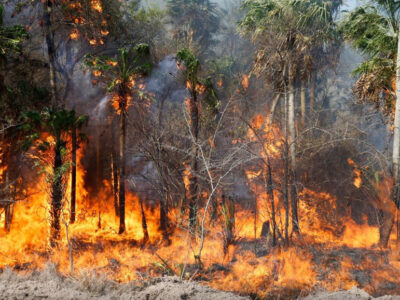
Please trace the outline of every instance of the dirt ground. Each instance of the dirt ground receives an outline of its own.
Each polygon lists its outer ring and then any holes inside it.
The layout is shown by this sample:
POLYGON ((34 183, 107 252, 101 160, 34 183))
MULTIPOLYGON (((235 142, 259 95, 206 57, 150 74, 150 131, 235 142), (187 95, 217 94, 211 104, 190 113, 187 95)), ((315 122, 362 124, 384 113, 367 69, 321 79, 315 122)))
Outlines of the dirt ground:
MULTIPOLYGON (((50 265, 44 271, 36 272, 26 275, 17 274, 9 269, 4 269, 0 276, 0 300, 15 300, 26 299, 31 300, 48 299, 79 300, 83 299, 122 300, 128 299, 133 300, 173 300, 177 299, 188 300, 241 300, 250 299, 250 297, 243 297, 230 293, 214 290, 208 287, 195 282, 183 281, 176 277, 170 277, 156 278, 149 281, 141 282, 134 282, 127 284, 119 284, 97 276, 89 272, 80 274, 79 279, 60 276, 54 267, 50 265)), ((302 300, 368 300, 372 299, 387 300, 400 300, 400 296, 386 296, 375 298, 362 290, 355 287, 348 291, 330 292, 319 292, 308 296, 302 300)))
POLYGON ((331 292, 323 292, 317 293, 313 295, 310 295, 303 299, 304 300, 370 300, 374 299, 385 300, 400 300, 400 296, 384 296, 376 298, 373 297, 364 291, 355 287, 351 288, 353 289, 347 291, 331 292))
POLYGON ((154 279, 149 282, 140 283, 134 282, 127 284, 118 284, 93 275, 89 273, 80 275, 78 280, 67 277, 61 277, 54 268, 50 266, 42 272, 35 272, 26 276, 18 275, 10 270, 4 270, 0 277, 0 300, 15 300, 26 299, 30 300, 49 299, 71 300, 74 299, 101 299, 106 300, 119 299, 123 300, 127 299, 148 300, 173 300, 171 299, 200 300, 212 299, 219 300, 229 300, 227 299, 239 300, 250 299, 245 297, 241 297, 233 294, 214 290, 208 287, 192 282, 179 280, 177 277, 166 277, 154 279))

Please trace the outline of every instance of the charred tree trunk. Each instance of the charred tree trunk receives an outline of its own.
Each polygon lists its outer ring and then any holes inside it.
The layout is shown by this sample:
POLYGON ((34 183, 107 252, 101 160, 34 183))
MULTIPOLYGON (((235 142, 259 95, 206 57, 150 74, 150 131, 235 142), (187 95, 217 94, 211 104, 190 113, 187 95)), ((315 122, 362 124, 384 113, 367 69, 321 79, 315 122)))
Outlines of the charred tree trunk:
POLYGON ((295 96, 294 85, 294 81, 293 74, 289 74, 288 94, 288 119, 289 141, 289 149, 290 171, 290 176, 291 198, 291 211, 292 225, 292 229, 295 233, 299 232, 299 227, 297 209, 297 194, 295 182, 296 166, 296 139, 295 116, 295 105, 294 100, 295 96))
POLYGON ((288 140, 288 98, 287 87, 285 91, 284 115, 285 116, 284 121, 284 129, 285 127, 284 133, 285 141, 283 158, 284 160, 284 196, 285 218, 285 226, 284 231, 285 245, 289 247, 289 232, 288 234, 289 228, 289 199, 288 182, 289 166, 289 162, 288 147, 289 149, 288 140))
POLYGON ((119 163, 120 167, 119 172, 120 176, 119 181, 119 219, 120 217, 119 234, 124 233, 126 229, 125 226, 125 187, 126 167, 125 163, 126 155, 126 112, 124 109, 121 113, 120 118, 120 152, 119 163))
POLYGON ((70 216, 70 224, 74 224, 76 217, 76 187, 77 165, 76 153, 77 149, 77 134, 76 129, 74 126, 72 129, 72 133, 71 137, 72 141, 72 150, 71 157, 72 161, 71 188, 71 201, 70 205, 71 209, 70 216))
POLYGON ((309 102, 309 113, 313 113, 315 101, 316 89, 316 75, 315 71, 312 71, 311 77, 310 80, 310 85, 309 102))
POLYGON ((141 211, 142 221, 143 240, 143 244, 146 244, 149 240, 149 235, 147 225, 146 217, 145 213, 144 208, 142 197, 139 197, 141 211))
POLYGON ((305 80, 301 80, 300 97, 300 101, 301 119, 301 125, 304 129, 305 124, 306 114, 306 85, 305 80))
POLYGON ((385 249, 388 245, 389 240, 390 236, 394 223, 394 214, 390 213, 391 212, 385 209, 381 209, 379 213, 380 213, 379 223, 379 246, 385 249))
POLYGON ((198 151, 197 147, 199 131, 199 112, 197 100, 197 94, 194 87, 192 91, 192 96, 189 101, 189 117, 190 129, 192 137, 192 146, 190 166, 189 185, 189 222, 192 233, 194 233, 197 221, 198 189, 199 191, 198 184, 197 174, 198 168, 198 151))
POLYGON ((52 28, 52 23, 51 19, 52 7, 54 5, 53 1, 49 0, 45 0, 44 5, 44 10, 43 21, 45 34, 45 38, 47 46, 47 52, 49 63, 49 78, 50 82, 51 102, 52 109, 54 109, 58 106, 57 99, 56 76, 56 72, 55 68, 56 64, 56 58, 54 38, 54 34, 52 28))
POLYGON ((168 196, 165 196, 160 202, 160 229, 163 234, 163 238, 164 240, 168 240, 168 216, 168 196))
POLYGON ((287 143, 286 142, 284 157, 284 196, 285 216, 285 229, 284 227, 285 233, 285 243, 287 247, 289 244, 289 232, 288 234, 289 228, 289 202, 288 175, 289 172, 288 157, 287 143))
POLYGON ((51 225, 50 246, 55 247, 60 238, 60 219, 62 207, 62 200, 63 196, 62 185, 62 173, 61 175, 62 159, 61 153, 63 145, 58 139, 54 148, 54 155, 53 172, 54 176, 52 184, 51 197, 51 206, 50 210, 51 220, 51 225))
POLYGON ((234 244, 235 240, 234 232, 235 226, 235 208, 233 200, 229 197, 225 197, 225 195, 222 195, 222 208, 225 221, 225 228, 224 245, 223 250, 224 248, 224 254, 227 254, 229 246, 234 244))
POLYGON ((118 155, 116 149, 115 144, 119 144, 118 143, 115 138, 113 122, 112 121, 111 128, 111 137, 112 141, 111 150, 111 168, 112 186, 112 190, 114 201, 114 206, 115 216, 119 217, 119 170, 118 155))
POLYGON ((272 223, 272 243, 274 247, 276 244, 276 232, 277 230, 276 225, 275 206, 275 202, 273 190, 272 171, 269 159, 268 158, 267 175, 267 194, 268 194, 271 201, 271 205, 272 223))

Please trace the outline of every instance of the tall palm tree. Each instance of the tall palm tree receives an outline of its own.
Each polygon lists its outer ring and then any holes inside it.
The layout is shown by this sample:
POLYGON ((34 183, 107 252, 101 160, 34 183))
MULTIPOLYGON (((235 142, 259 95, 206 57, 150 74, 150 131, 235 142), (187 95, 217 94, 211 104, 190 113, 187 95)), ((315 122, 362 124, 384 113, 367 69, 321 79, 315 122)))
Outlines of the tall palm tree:
POLYGON ((100 77, 102 81, 108 85, 108 90, 112 95, 112 103, 118 114, 120 119, 119 130, 119 185, 119 217, 120 221, 119 228, 119 234, 124 233, 126 229, 125 224, 125 191, 126 169, 126 120, 130 103, 138 100, 136 81, 139 77, 145 75, 150 71, 151 67, 149 60, 150 56, 150 50, 148 44, 139 44, 129 49, 121 49, 116 59, 104 56, 95 56, 87 55, 85 61, 86 65, 91 68, 96 76, 100 77))
POLYGON ((245 0, 242 7, 247 13, 240 23, 240 29, 243 34, 250 34, 254 43, 259 46, 253 71, 258 75, 267 75, 272 81, 276 81, 276 69, 280 75, 279 81, 283 82, 287 96, 287 122, 289 142, 289 152, 291 188, 291 203, 292 227, 294 232, 299 232, 299 225, 297 211, 297 194, 295 182, 296 174, 296 141, 295 108, 295 90, 296 82, 300 81, 305 58, 308 57, 306 49, 311 49, 310 45, 321 45, 331 38, 331 32, 334 28, 333 13, 341 1, 305 0, 245 0), (267 74, 273 69, 275 74, 267 74))
MULTIPOLYGON (((392 195, 395 203, 398 208, 400 207, 400 178, 399 174, 400 152, 400 53, 399 25, 400 1, 394 0, 373 0, 367 5, 356 9, 348 14, 342 24, 344 36, 351 41, 354 47, 359 50, 365 55, 366 60, 353 72, 359 76, 354 88, 355 93, 361 101, 372 103, 381 108, 388 114, 394 114, 394 132, 392 154, 392 172, 394 183, 392 195)), ((391 223, 387 231, 381 234, 381 245, 387 246, 388 241, 393 223, 393 216, 386 216, 387 219, 382 221, 391 223)))

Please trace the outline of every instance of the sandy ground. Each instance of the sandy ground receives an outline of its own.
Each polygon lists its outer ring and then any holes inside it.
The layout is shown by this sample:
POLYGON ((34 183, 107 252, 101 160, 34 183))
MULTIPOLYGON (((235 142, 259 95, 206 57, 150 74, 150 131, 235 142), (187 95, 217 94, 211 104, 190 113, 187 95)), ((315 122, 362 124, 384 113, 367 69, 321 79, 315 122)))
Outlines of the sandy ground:
MULTIPOLYGON (((17 274, 10 270, 4 270, 0 276, 0 300, 41 299, 57 299, 70 300, 75 299, 79 300, 83 299, 122 300, 128 299, 143 300, 173 300, 177 299, 186 300, 240 300, 251 299, 248 297, 243 297, 230 293, 215 290, 200 284, 194 282, 182 281, 175 277, 166 277, 153 279, 148 282, 141 283, 135 282, 128 284, 118 284, 98 277, 90 273, 82 274, 78 279, 60 276, 53 266, 49 266, 43 271, 39 272, 35 272, 25 276, 17 274)), ((370 300, 374 299, 385 300, 400 300, 400 296, 386 296, 375 298, 362 290, 355 287, 348 291, 330 292, 320 292, 307 296, 302 300, 370 300)))
POLYGON ((364 291, 355 287, 351 288, 353 289, 347 291, 331 292, 321 292, 313 295, 309 295, 309 296, 303 299, 304 300, 360 300, 370 300, 374 299, 385 300, 400 300, 400 296, 384 296, 376 298, 373 297, 364 291))
POLYGON ((10 270, 4 270, 0 277, 0 299, 14 300, 25 299, 61 299, 65 300, 80 299, 112 299, 159 300, 170 300, 174 299, 191 300, 207 300, 205 299, 226 300, 230 299, 237 300, 243 300, 248 298, 239 296, 229 293, 213 290, 212 289, 194 282, 182 281, 175 277, 165 277, 152 280, 143 284, 134 283, 126 284, 118 284, 102 279, 90 274, 82 274, 79 278, 79 280, 66 277, 62 277, 58 275, 54 268, 50 267, 41 272, 35 272, 29 275, 25 276, 18 275, 10 270))

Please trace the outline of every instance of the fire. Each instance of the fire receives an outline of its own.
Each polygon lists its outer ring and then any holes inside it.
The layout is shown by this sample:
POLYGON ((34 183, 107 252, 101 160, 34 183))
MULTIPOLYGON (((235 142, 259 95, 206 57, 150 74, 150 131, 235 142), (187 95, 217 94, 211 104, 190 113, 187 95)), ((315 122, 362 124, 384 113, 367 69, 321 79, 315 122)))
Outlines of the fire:
POLYGON ((361 187, 362 183, 361 172, 358 168, 355 162, 350 158, 348 158, 348 164, 353 167, 353 172, 354 176, 353 183, 354 186, 359 189, 361 187))
POLYGON ((200 84, 196 84, 196 92, 201 95, 202 94, 204 93, 206 88, 205 87, 205 86, 200 84))
MULTIPOLYGON (((46 238, 49 228, 48 220, 49 198, 45 175, 26 187, 27 199, 16 203, 11 231, 0 230, 0 269, 7 267, 28 271, 44 268, 48 261, 55 263, 62 274, 69 274, 69 253, 66 230, 73 246, 74 268, 78 271, 92 269, 112 280, 125 283, 142 277, 141 272, 153 277, 165 275, 166 263, 170 273, 180 276, 184 266, 188 266, 182 276, 186 279, 196 278, 196 274, 212 287, 242 293, 254 294, 261 298, 271 297, 274 291, 281 289, 309 291, 315 284, 329 290, 348 288, 357 284, 352 272, 361 270, 360 264, 374 271, 370 279, 385 282, 390 278, 396 282, 395 276, 400 268, 398 253, 390 253, 388 267, 380 265, 381 253, 377 247, 379 240, 379 228, 375 225, 370 225, 366 216, 358 223, 348 216, 342 217, 338 214, 337 199, 328 193, 305 188, 298 192, 301 234, 291 240, 290 244, 273 247, 271 243, 272 211, 276 213, 276 227, 280 234, 284 234, 285 210, 281 183, 274 177, 272 195, 268 191, 267 181, 268 175, 267 158, 281 160, 283 145, 280 129, 269 124, 268 118, 260 114, 251 119, 249 129, 245 138, 254 143, 259 142, 259 155, 261 163, 245 170, 247 187, 254 198, 244 203, 235 202, 233 235, 235 242, 225 247, 223 238, 225 227, 221 211, 222 196, 218 196, 215 216, 206 220, 208 225, 202 260, 204 270, 193 270, 196 261, 192 253, 200 244, 199 238, 191 236, 187 229, 187 219, 180 206, 170 207, 169 218, 174 228, 169 238, 171 243, 163 243, 163 235, 160 231, 160 210, 159 203, 146 202, 134 193, 128 192, 126 199, 126 222, 127 232, 122 235, 118 235, 118 219, 115 215, 114 201, 110 182, 105 179, 96 196, 85 189, 85 171, 83 162, 85 147, 79 148, 77 163, 77 219, 74 224, 68 225, 70 198, 71 183, 69 178, 63 201, 62 234, 60 246, 49 253, 46 238), (143 223, 145 217, 149 237, 148 244, 143 244, 144 234, 143 223), (348 256, 347 252, 356 253, 360 262, 356 263, 348 256), (269 228, 269 234, 263 233, 263 227, 269 228), (367 257, 362 255, 367 248, 367 257), (337 266, 331 266, 333 260, 337 266)), ((383 180, 378 187, 382 189, 381 208, 389 208, 390 203, 394 206, 387 188, 391 183, 383 180)), ((182 179, 187 194, 189 189, 191 173, 189 164, 184 164, 182 179)), ((124 100, 114 95, 111 101, 117 111, 124 100)), ((281 165, 276 163, 272 165, 274 174, 282 175, 281 165)), ((202 189, 199 193, 203 200, 209 194, 202 189)), ((348 163, 357 171, 357 165, 349 158, 348 163)), ((133 84, 140 86, 139 79, 132 78, 133 84)), ((214 140, 210 138, 207 142, 214 148, 214 140)), ((45 137, 50 144, 54 143, 51 137, 45 137)), ((374 285, 367 285, 366 289, 373 290, 374 285)), ((200 206, 199 215, 205 212, 200 206)), ((0 178, 6 167, 0 173, 0 178)))
POLYGON ((107 30, 103 30, 105 29, 101 30, 101 34, 104 36, 105 36, 109 35, 109 31, 107 30))
POLYGON ((107 64, 114 67, 118 64, 116 61, 107 61, 107 64))
POLYGON ((249 79, 247 75, 243 74, 242 77, 241 86, 242 84, 242 86, 245 91, 248 89, 249 83, 249 79))
POLYGON ((79 38, 79 34, 80 35, 78 30, 77 29, 73 29, 72 31, 71 29, 70 36, 71 40, 77 40, 79 38))
POLYGON ((92 74, 94 75, 92 76, 99 77, 102 75, 102 72, 99 70, 93 70, 92 74))
POLYGON ((91 0, 91 5, 92 9, 98 12, 99 13, 103 13, 103 10, 100 0, 91 0))

